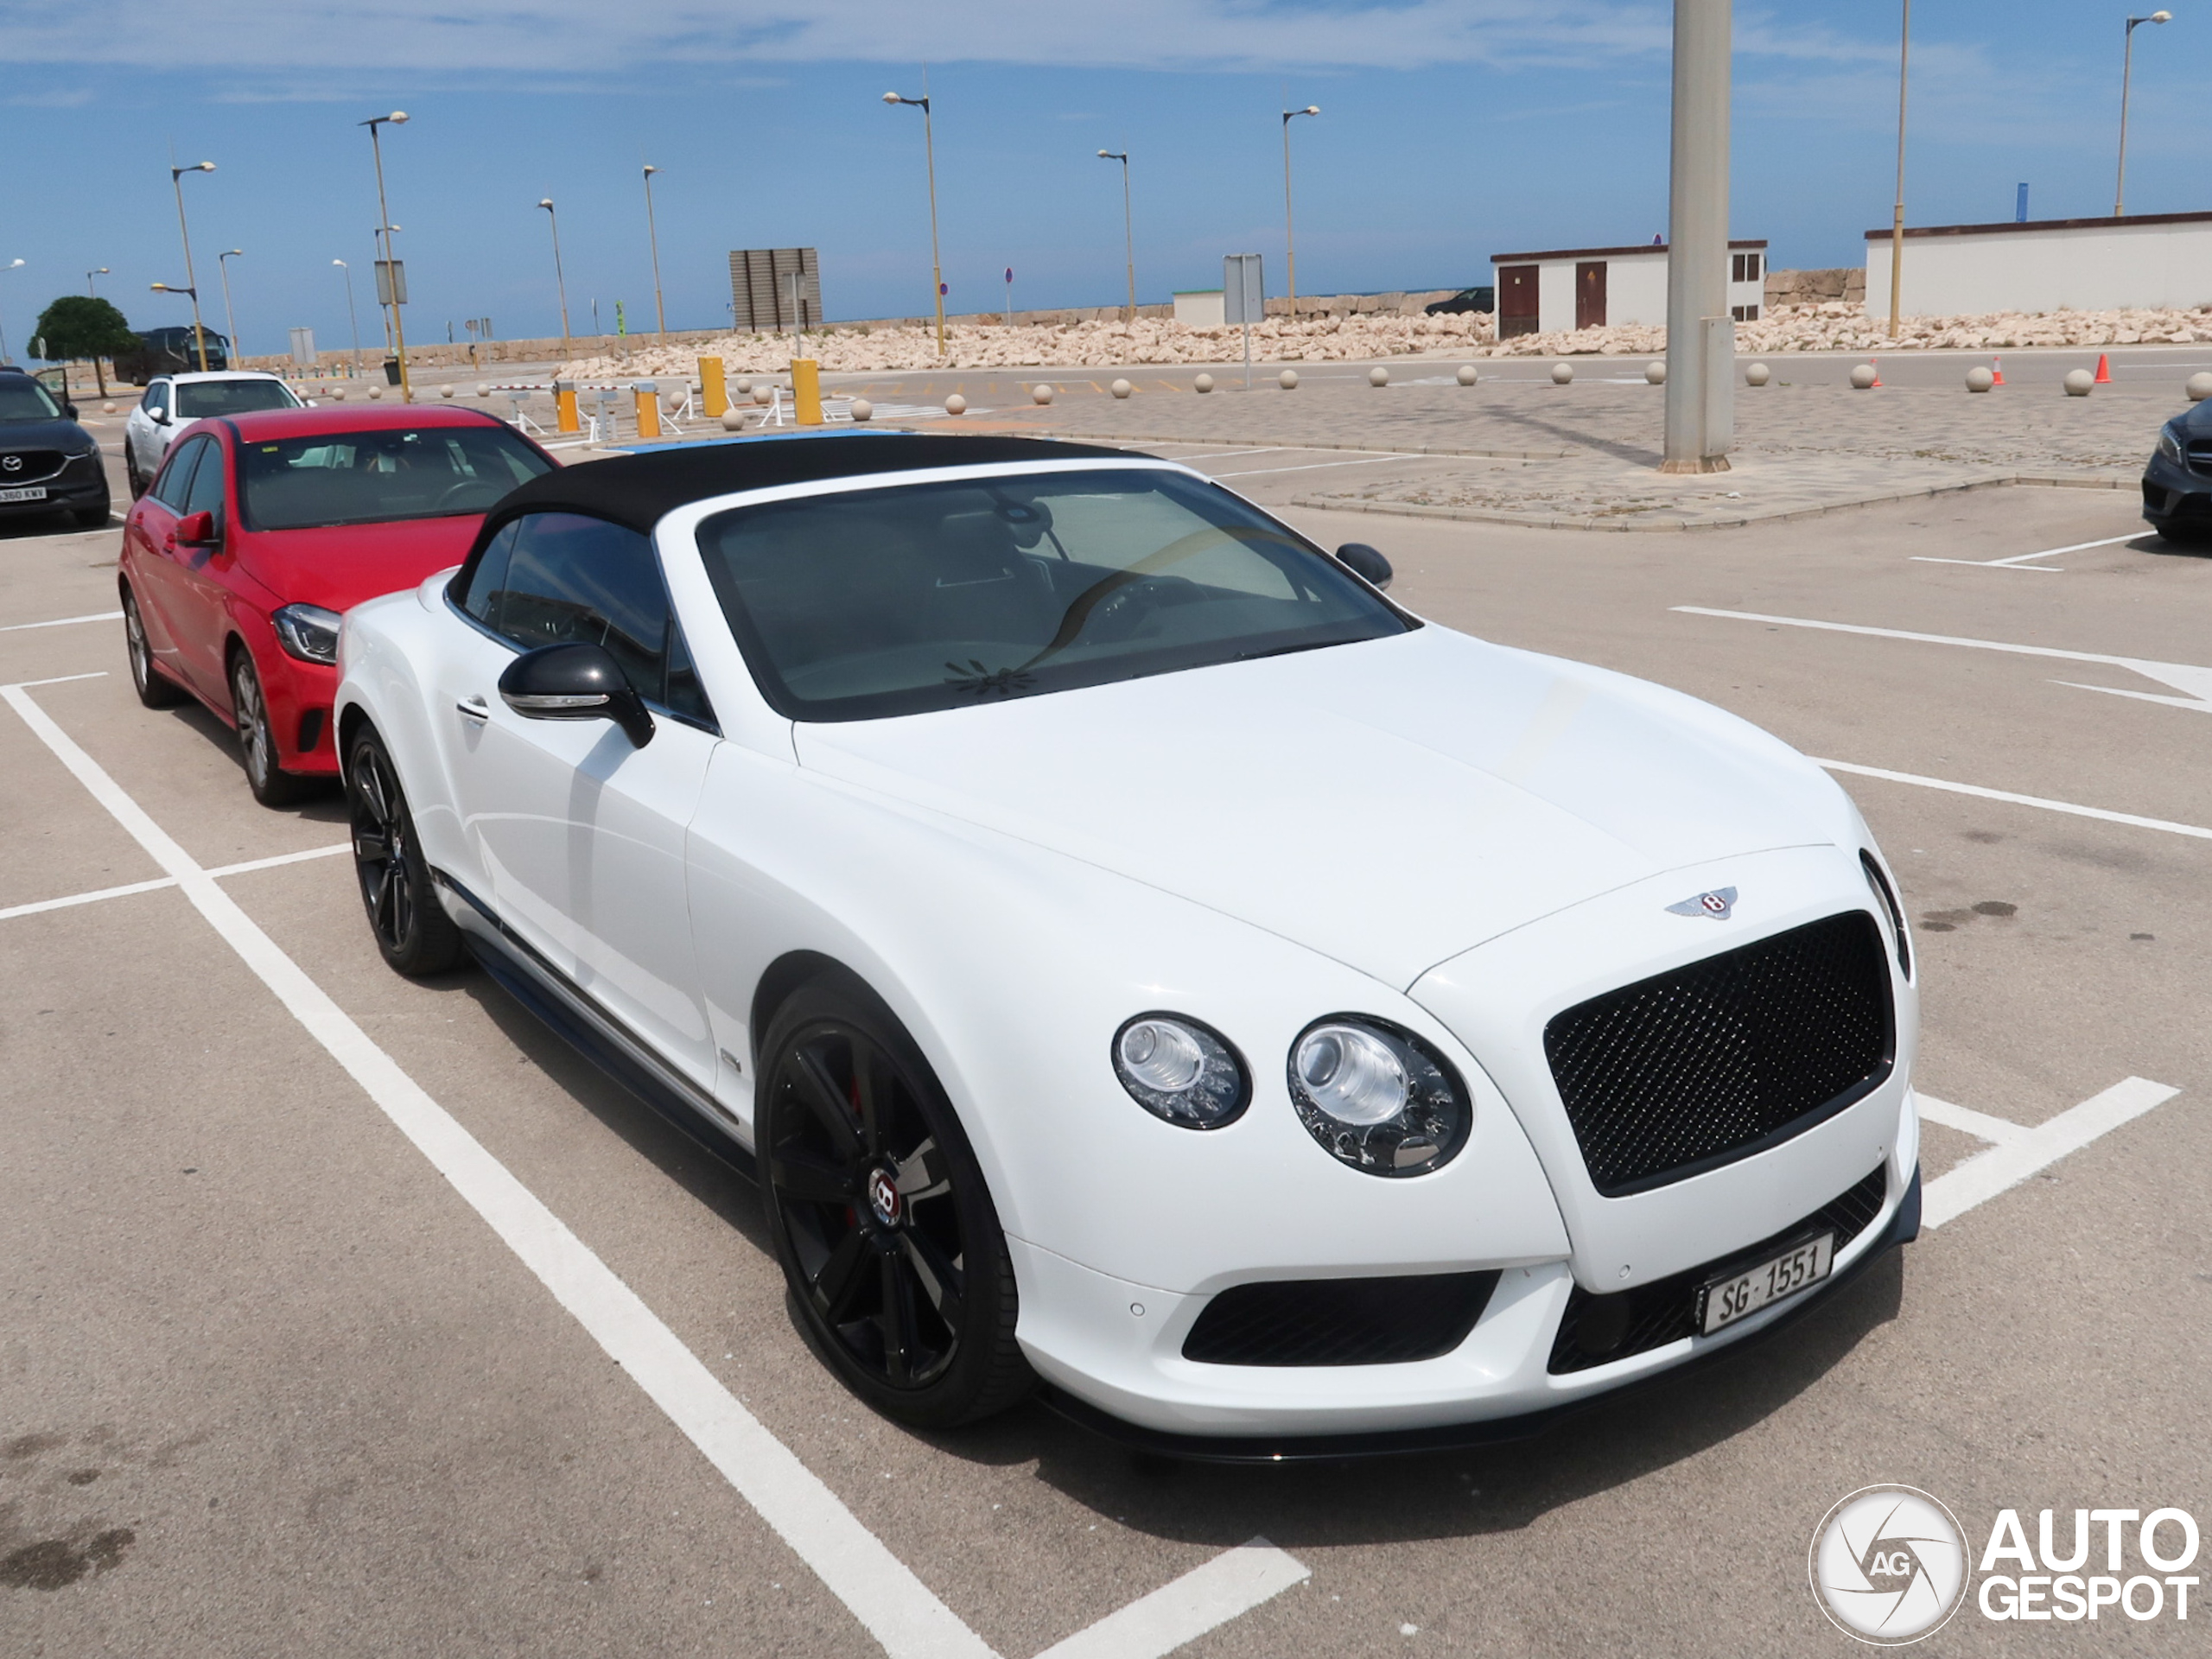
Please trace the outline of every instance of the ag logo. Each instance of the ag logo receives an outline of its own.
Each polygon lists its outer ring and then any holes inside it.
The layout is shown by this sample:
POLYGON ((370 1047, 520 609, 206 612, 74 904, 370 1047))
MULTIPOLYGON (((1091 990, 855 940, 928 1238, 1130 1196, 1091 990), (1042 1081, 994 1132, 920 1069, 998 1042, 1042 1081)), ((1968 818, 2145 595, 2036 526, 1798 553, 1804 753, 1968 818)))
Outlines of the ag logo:
POLYGON ((1877 1645, 1902 1645, 1918 1641, 1942 1626, 1963 1599, 1967 1566, 1961 1530, 1947 1508, 1931 1496, 1910 1487, 1881 1484, 1854 1492, 1832 1509, 1815 1530, 1808 1569, 1815 1599, 1830 1619, 1854 1638, 1877 1645))

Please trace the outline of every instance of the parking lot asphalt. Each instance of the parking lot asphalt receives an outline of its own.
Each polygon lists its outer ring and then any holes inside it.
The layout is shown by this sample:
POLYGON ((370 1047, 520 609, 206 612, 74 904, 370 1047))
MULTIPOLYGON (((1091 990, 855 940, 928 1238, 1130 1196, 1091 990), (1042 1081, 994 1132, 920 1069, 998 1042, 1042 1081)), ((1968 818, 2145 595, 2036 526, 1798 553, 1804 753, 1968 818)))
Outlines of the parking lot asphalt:
MULTIPOLYGON (((1319 540, 1376 542, 1398 567, 1395 595, 1441 624, 1643 675, 1720 703, 1839 767, 1895 867, 1916 928, 1926 1004, 1919 1084, 1967 1125, 2042 1126, 2132 1077, 2179 1092, 1980 1199, 1945 1177, 1986 1141, 1934 1121, 1922 1155, 1940 1226, 1768 1342, 1523 1443, 1413 1460, 1225 1469, 1137 1459, 1031 1406, 962 1434, 920 1438, 875 1419, 836 1389, 787 1319, 751 1185, 576 1058, 480 974, 413 984, 385 969, 360 918, 334 795, 277 812, 251 803, 228 733, 204 712, 143 710, 130 695, 120 632, 113 611, 116 532, 0 534, 0 1652, 29 1655, 704 1654, 1161 1653, 1122 1611, 1262 1536, 1304 1571, 1201 1612, 1189 1655, 1843 1653, 1806 1590, 1807 1541, 1831 1503, 1870 1482, 1904 1482, 1941 1496, 1977 1548, 1998 1509, 2204 1507, 2212 1467, 2202 1431, 2212 1280, 2202 1181, 2212 1161, 2212 1042, 2196 1008, 2212 945, 2212 743, 2206 628, 2212 561, 2145 537, 2125 494, 1997 489, 1696 537, 1622 537, 1281 509, 1319 540), (379 1054, 620 1282, 767 1440, 728 1456, 580 1296, 512 1242, 453 1159, 400 1132, 379 1054), (946 1619, 902 1626, 868 1598, 903 1572, 946 1619), (836 1552, 865 1537, 893 1564, 842 1573, 836 1552)), ((1924 1651, 2018 1654, 2190 1648, 2188 1624, 1993 1624, 1968 1607, 1924 1651)), ((1288 471, 1237 485, 1280 505, 1301 486, 1288 471)), ((1258 472, 1187 445, 1200 467, 1258 472)))

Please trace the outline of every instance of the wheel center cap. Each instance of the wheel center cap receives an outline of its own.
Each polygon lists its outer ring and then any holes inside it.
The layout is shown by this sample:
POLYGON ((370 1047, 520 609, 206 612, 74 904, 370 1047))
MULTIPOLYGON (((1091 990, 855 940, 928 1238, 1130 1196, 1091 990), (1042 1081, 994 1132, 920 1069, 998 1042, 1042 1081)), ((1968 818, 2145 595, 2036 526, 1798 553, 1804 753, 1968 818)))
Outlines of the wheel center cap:
POLYGON ((878 1169, 870 1173, 866 1185, 867 1194, 871 1209, 878 1221, 886 1227, 896 1227, 903 1216, 903 1199, 889 1171, 878 1169))

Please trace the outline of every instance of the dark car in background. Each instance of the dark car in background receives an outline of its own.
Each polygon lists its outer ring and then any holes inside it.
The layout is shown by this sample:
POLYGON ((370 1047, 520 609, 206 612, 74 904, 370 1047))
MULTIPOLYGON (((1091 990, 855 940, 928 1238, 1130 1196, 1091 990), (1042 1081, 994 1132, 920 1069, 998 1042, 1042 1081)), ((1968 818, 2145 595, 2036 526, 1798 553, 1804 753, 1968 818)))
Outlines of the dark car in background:
POLYGON ((76 420, 76 405, 58 399, 39 378, 16 368, 0 369, 0 517, 67 512, 83 529, 105 525, 110 516, 109 486, 96 441, 76 420))
MULTIPOLYGON (((194 340, 194 329, 190 325, 139 331, 140 350, 111 359, 118 379, 143 387, 162 374, 198 372, 203 367, 194 340)), ((226 337, 211 329, 203 329, 207 372, 223 370, 230 366, 226 337)))
POLYGON ((2162 426, 2141 482, 2144 518, 2160 534, 2172 540, 2212 539, 2212 402, 2197 403, 2162 426))
POLYGON ((1496 292, 1493 284, 1466 288, 1445 299, 1432 302, 1424 308, 1427 315, 1446 315, 1476 313, 1495 314, 1496 308, 1496 292))

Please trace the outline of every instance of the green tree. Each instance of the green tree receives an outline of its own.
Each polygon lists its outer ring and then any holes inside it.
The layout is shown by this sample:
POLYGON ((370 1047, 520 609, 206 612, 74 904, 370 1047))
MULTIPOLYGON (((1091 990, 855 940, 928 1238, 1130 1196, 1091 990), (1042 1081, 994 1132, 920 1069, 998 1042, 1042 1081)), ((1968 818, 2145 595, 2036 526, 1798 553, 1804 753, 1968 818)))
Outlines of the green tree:
POLYGON ((91 360, 103 400, 107 395, 100 359, 136 351, 142 343, 123 314, 111 302, 92 296, 67 296, 52 302, 39 317, 35 333, 44 343, 40 354, 53 361, 91 360))

